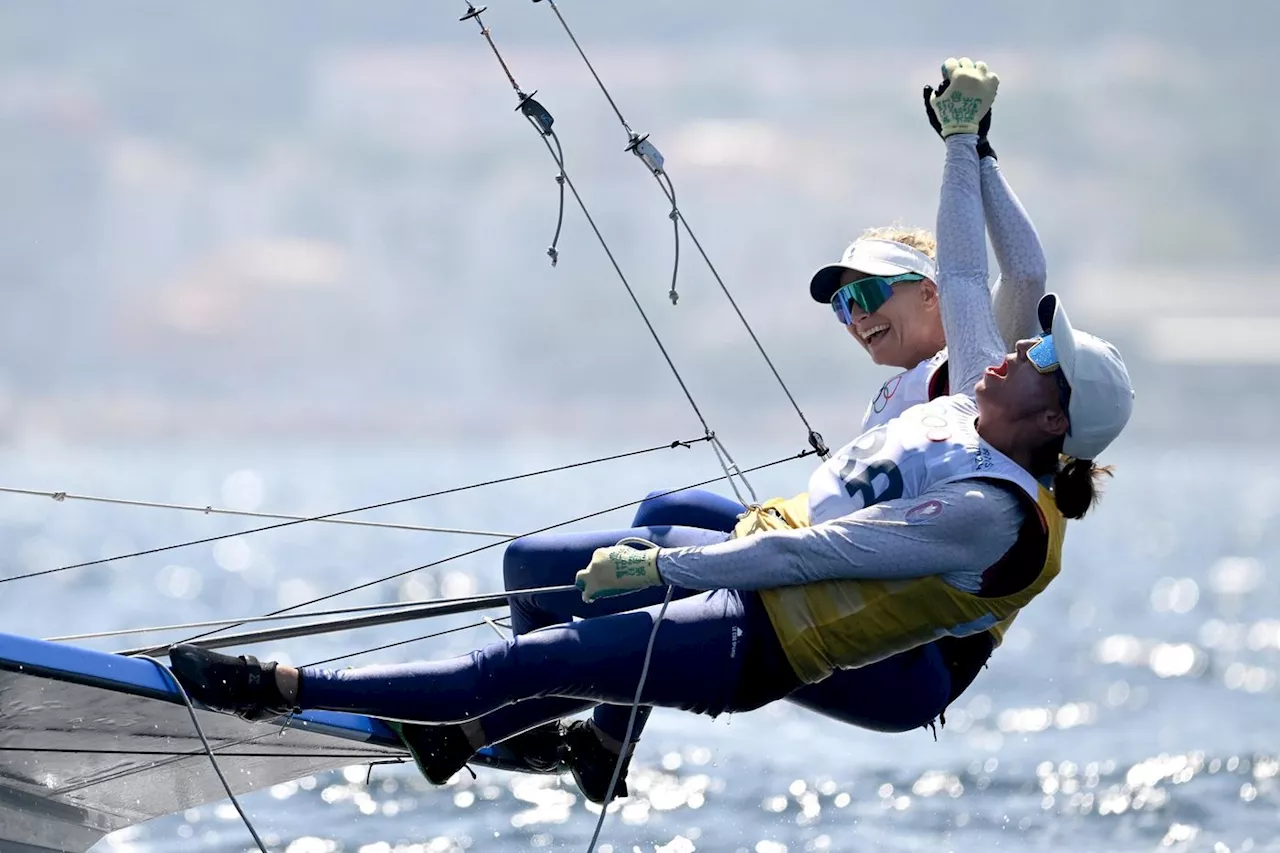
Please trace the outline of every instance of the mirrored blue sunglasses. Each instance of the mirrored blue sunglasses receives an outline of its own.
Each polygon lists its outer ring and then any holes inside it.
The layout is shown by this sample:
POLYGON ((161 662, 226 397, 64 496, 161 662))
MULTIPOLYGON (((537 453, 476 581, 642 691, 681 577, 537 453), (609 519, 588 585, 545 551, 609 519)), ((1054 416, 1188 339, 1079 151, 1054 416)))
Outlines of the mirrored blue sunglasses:
POLYGON ((1052 333, 1041 336, 1027 352, 1027 358, 1040 373, 1050 373, 1058 369, 1060 364, 1052 333))
POLYGON ((832 297, 831 304, 838 320, 844 325, 848 326, 853 322, 851 304, 855 304, 867 314, 873 313, 893 295, 892 285, 899 283, 922 281, 924 277, 915 273, 906 273, 890 277, 870 276, 853 281, 840 287, 832 297))
MULTIPOLYGON (((1042 374, 1053 374, 1057 382, 1061 407, 1064 414, 1068 415, 1069 422, 1069 405, 1071 394, 1071 389, 1065 375, 1060 368, 1060 363, 1052 333, 1042 336, 1027 352, 1027 357, 1035 369, 1042 374)), ((1070 434, 1070 425, 1067 432, 1070 434)))

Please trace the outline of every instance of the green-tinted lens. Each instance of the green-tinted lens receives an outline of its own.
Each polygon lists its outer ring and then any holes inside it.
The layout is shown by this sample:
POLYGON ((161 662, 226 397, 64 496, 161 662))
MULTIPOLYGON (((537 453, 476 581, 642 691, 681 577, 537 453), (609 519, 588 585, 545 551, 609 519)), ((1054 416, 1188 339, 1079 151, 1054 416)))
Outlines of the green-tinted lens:
POLYGON ((924 277, 913 273, 906 273, 893 277, 868 276, 843 285, 832 297, 832 307, 842 324, 848 325, 853 321, 849 303, 855 304, 867 314, 875 313, 893 294, 893 285, 899 283, 921 281, 924 277))

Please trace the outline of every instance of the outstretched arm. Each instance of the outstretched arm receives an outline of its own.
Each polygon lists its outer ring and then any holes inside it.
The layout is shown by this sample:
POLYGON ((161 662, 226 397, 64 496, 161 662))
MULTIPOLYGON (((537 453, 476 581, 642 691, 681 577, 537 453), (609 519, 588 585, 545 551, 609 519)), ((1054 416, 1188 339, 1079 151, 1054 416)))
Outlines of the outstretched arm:
POLYGON ((970 394, 985 368, 999 362, 1007 351, 996 325, 988 289, 985 235, 976 134, 958 133, 947 137, 942 187, 937 219, 938 273, 942 321, 948 346, 952 394, 970 394))
POLYGON ((992 301, 997 325, 1006 349, 1011 351, 1016 341, 1038 334, 1037 305, 1046 288, 1046 260, 1038 234, 1029 216, 1003 174, 996 157, 982 157, 980 162, 982 199, 987 228, 1001 272, 993 290, 992 301))
POLYGON ((981 588, 981 573, 997 561, 1016 541, 1025 513, 1019 500, 1007 487, 988 481, 969 480, 942 485, 921 496, 882 502, 847 516, 807 528, 763 533, 710 546, 661 549, 657 566, 663 582, 691 589, 762 589, 839 579, 901 580, 942 574, 956 587, 974 592, 981 588))

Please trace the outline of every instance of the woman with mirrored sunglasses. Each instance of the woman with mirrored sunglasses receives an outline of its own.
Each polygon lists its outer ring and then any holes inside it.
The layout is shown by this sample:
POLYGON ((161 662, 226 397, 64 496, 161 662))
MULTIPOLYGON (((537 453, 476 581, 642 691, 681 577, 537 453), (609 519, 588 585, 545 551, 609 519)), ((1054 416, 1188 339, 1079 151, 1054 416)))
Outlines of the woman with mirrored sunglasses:
MULTIPOLYGON (((947 348, 939 308, 934 257, 936 244, 933 235, 923 229, 877 228, 869 230, 847 248, 840 262, 820 268, 810 280, 810 295, 815 301, 830 306, 835 317, 876 363, 902 369, 883 384, 865 411, 863 430, 887 421, 913 405, 948 392, 947 348)), ((980 164, 984 216, 1000 270, 991 297, 998 327, 1007 346, 1037 331, 1036 304, 1045 291, 1046 269, 1044 253, 1034 225, 1002 173, 993 151, 986 145, 980 164)))
MULTIPOLYGON (((1132 387, 1122 361, 1111 344, 1073 329, 1056 296, 1048 295, 1037 306, 1041 334, 1005 355, 988 298, 976 135, 954 110, 940 110, 947 151, 939 213, 939 280, 943 324, 950 337, 953 391, 860 435, 813 472, 802 509, 805 518, 762 523, 755 534, 692 545, 656 534, 654 548, 600 535, 577 578, 584 600, 592 602, 663 584, 708 591, 673 601, 661 617, 655 606, 533 631, 451 660, 346 670, 296 669, 179 646, 170 655, 175 672, 194 698, 215 708, 257 719, 297 708, 349 711, 432 724, 484 722, 506 707, 538 698, 629 704, 646 670, 638 702, 711 715, 760 707, 843 670, 867 667, 942 636, 968 637, 1009 619, 1047 587, 1059 571, 1065 517, 1082 517, 1093 503, 1094 458, 1122 432, 1132 410, 1132 387)), ((949 60, 947 69, 963 97, 990 106, 997 80, 980 64, 949 60)))

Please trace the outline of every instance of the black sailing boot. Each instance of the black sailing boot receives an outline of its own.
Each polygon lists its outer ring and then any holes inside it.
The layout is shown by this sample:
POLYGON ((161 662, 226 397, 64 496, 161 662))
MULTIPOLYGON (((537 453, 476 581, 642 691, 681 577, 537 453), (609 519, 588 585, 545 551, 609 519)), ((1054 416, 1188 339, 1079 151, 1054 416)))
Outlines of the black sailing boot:
MULTIPOLYGON (((570 723, 564 728, 563 739, 564 760, 583 794, 588 800, 603 805, 608 792, 608 787, 619 760, 619 752, 612 749, 604 743, 598 730, 590 720, 578 720, 570 723)), ((615 799, 628 797, 626 777, 635 746, 634 742, 628 746, 614 794, 615 799)))
POLYGON ((233 713, 249 721, 270 720, 299 710, 283 696, 277 686, 275 676, 277 662, 262 663, 249 654, 234 657, 213 652, 194 645, 182 644, 170 648, 171 671, 191 698, 214 710, 233 713))
POLYGON ((530 772, 541 773, 557 772, 564 769, 563 742, 564 729, 560 721, 552 721, 527 730, 500 742, 500 747, 511 752, 515 758, 525 765, 530 772))
POLYGON ((385 721, 398 734, 413 758, 420 772, 434 785, 444 785, 469 762, 475 751, 460 724, 430 725, 385 721))

